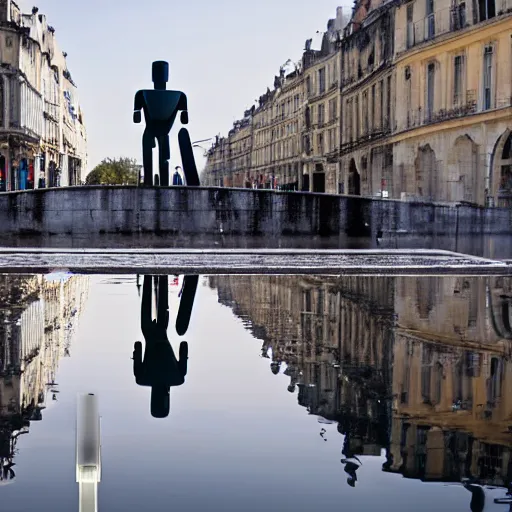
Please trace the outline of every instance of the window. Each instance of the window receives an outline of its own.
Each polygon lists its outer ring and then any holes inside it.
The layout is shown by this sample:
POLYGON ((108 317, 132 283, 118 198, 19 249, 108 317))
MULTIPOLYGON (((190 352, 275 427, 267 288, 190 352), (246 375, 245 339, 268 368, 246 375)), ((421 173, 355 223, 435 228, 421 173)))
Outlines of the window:
POLYGON ((319 95, 324 93, 326 89, 326 85, 325 68, 321 68, 318 72, 318 91, 319 95))
POLYGON ((407 128, 411 127, 412 123, 412 115, 411 111, 412 105, 412 92, 411 75, 411 71, 408 65, 405 70, 406 90, 406 109, 407 113, 406 122, 406 126, 407 128))
POLYGON ((337 98, 336 98, 329 100, 329 121, 333 121, 336 119, 337 115, 337 98))
POLYGON ((359 139, 360 133, 360 123, 359 102, 359 97, 360 96, 356 95, 355 100, 355 140, 359 139))
POLYGON ((311 76, 308 76, 306 79, 306 91, 308 96, 310 96, 312 91, 311 84, 311 76))
POLYGON ((434 97, 435 75, 435 63, 430 63, 427 67, 427 93, 426 102, 425 121, 431 121, 433 116, 434 108, 434 97))
POLYGON ((346 126, 347 133, 347 137, 349 142, 352 142, 353 138, 353 127, 352 123, 353 117, 353 108, 352 110, 353 104, 352 99, 347 99, 346 104, 346 114, 343 118, 347 120, 347 128, 346 126))
POLYGON ((385 128, 389 128, 391 124, 391 76, 388 76, 387 79, 386 101, 386 111, 385 128))
POLYGON ((380 104, 380 126, 383 130, 384 126, 384 82, 382 79, 379 83, 380 104))
POLYGON ((375 115, 375 107, 376 85, 374 84, 371 89, 371 124, 372 132, 375 128, 375 120, 376 122, 375 115))
POLYGON ((492 18, 496 16, 495 0, 478 0, 479 21, 484 21, 492 18))
MULTIPOLYGON (((3 75, 0 75, 0 128, 4 128, 4 110, 5 106, 4 89, 4 84, 3 75)), ((0 171, 1 173, 1 168, 0 171)))
POLYGON ((483 110, 487 110, 492 108, 492 78, 493 56, 493 50, 492 46, 487 46, 484 51, 483 76, 483 110))
POLYGON ((20 83, 16 77, 12 78, 10 83, 11 87, 10 108, 10 123, 11 127, 19 127, 20 125, 19 115, 20 109, 20 83))
POLYGON ((323 125, 325 122, 325 106, 324 104, 320 104, 319 106, 318 104, 318 125, 319 127, 323 125))
POLYGON ((464 2, 462 2, 454 9, 456 9, 454 13, 454 24, 453 29, 455 30, 459 30, 465 28, 466 24, 466 6, 464 2))
POLYGON ((454 59, 454 74, 453 89, 454 93, 453 102, 454 106, 458 106, 462 105, 463 101, 463 84, 464 62, 464 55, 457 55, 454 59))
POLYGON ((426 39, 432 39, 435 35, 435 11, 434 0, 426 0, 427 3, 426 8, 427 17, 426 22, 426 39))
POLYGON ((414 44, 414 34, 413 11, 414 5, 415 4, 411 3, 407 5, 407 39, 406 43, 408 48, 412 47, 414 44))
POLYGON ((334 151, 335 150, 337 146, 336 141, 336 129, 334 128, 330 130, 329 135, 329 143, 330 151, 334 151))
POLYGON ((363 92, 362 99, 362 113, 363 131, 363 135, 366 135, 368 132, 368 92, 367 90, 363 92))
POLYGON ((319 133, 317 136, 317 147, 318 153, 319 155, 323 155, 324 151, 324 138, 323 133, 319 133))

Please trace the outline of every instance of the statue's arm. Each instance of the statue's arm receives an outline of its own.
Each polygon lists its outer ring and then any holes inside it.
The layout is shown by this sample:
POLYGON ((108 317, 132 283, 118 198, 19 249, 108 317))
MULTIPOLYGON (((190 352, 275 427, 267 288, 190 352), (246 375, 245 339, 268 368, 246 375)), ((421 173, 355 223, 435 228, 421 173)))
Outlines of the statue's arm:
POLYGON ((133 359, 133 372, 135 377, 138 378, 140 377, 142 368, 142 345, 139 341, 134 344, 133 359))
POLYGON ((188 111, 187 98, 185 94, 181 93, 180 99, 178 103, 178 110, 182 111, 180 116, 182 124, 188 124, 188 111))
POLYGON ((134 101, 134 110, 133 117, 134 123, 140 123, 141 121, 141 111, 143 108, 145 103, 144 98, 143 91, 138 91, 135 96, 134 101))

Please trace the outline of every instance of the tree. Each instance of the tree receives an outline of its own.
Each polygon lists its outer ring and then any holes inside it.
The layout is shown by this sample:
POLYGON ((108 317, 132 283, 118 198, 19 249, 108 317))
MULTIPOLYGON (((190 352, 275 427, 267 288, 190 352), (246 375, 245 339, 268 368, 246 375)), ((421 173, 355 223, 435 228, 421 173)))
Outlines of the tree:
POLYGON ((118 159, 106 158, 89 173, 86 178, 86 185, 137 185, 139 178, 139 167, 134 159, 122 157, 118 159))

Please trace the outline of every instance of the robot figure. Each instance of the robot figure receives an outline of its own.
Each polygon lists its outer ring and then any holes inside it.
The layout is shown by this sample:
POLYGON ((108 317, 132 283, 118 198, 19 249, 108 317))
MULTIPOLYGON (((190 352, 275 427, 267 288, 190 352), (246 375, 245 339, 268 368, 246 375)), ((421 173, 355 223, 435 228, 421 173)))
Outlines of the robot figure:
MULTIPOLYGON (((135 123, 141 123, 142 119, 141 111, 144 111, 146 126, 143 136, 143 152, 144 186, 151 186, 156 183, 162 186, 169 186, 169 165, 170 155, 169 134, 178 113, 181 112, 180 119, 183 124, 188 124, 187 96, 181 91, 166 90, 166 85, 169 79, 169 64, 164 61, 155 61, 152 67, 153 90, 140 90, 136 93, 134 101, 134 111, 133 118, 135 123), (155 147, 158 142, 159 156, 159 174, 153 178, 153 161, 152 152, 155 147)), ((178 135, 180 148, 186 181, 188 186, 199 186, 199 180, 189 135, 186 129, 182 128, 178 135)))

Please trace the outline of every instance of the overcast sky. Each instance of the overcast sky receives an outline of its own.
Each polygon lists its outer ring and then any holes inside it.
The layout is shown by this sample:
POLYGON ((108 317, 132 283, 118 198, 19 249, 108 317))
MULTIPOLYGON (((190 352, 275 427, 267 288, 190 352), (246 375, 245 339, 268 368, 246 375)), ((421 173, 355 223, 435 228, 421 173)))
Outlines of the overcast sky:
MULTIPOLYGON (((288 58, 299 60, 306 39, 325 29, 328 19, 335 17, 337 5, 347 5, 345 13, 351 12, 348 1, 318 0, 303 3, 292 0, 219 0, 215 1, 190 0, 179 3, 171 0, 65 0, 17 0, 25 12, 29 11, 35 3, 56 30, 56 36, 61 49, 67 52, 69 69, 78 87, 88 132, 89 170, 105 157, 128 156, 141 160, 141 141, 142 125, 134 125, 132 119, 134 93, 141 88, 152 88, 151 63, 155 60, 168 60, 171 66, 170 88, 184 91, 189 97, 190 133, 193 141, 226 134, 232 124, 273 82, 273 77, 288 58)), ((197 163, 202 166, 202 151, 196 151, 197 163)), ((178 165, 175 151, 170 165, 178 165)), ((174 142, 170 151, 177 150, 174 142)))

